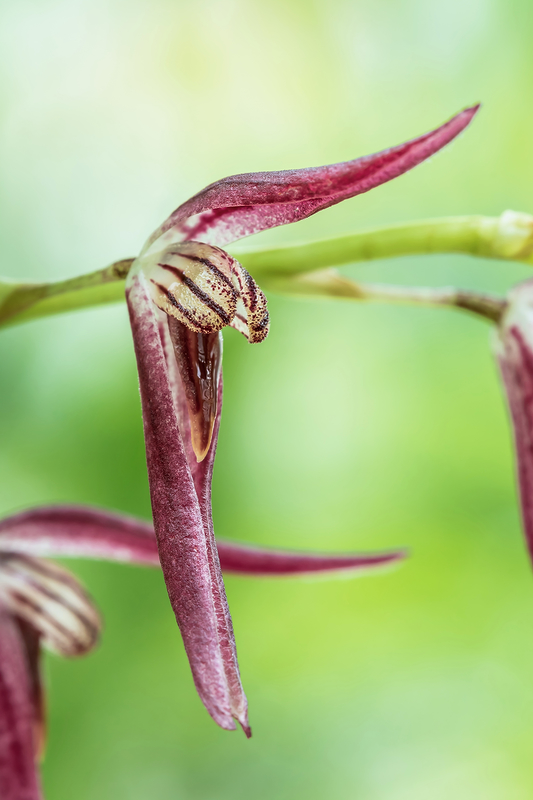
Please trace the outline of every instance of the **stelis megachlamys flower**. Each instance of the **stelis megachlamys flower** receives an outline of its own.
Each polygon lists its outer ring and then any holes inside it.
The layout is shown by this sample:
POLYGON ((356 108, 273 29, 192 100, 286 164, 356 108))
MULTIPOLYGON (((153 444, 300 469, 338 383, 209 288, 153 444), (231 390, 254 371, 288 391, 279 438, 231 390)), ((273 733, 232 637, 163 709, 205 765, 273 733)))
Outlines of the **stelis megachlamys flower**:
MULTIPOLYGON (((101 625, 98 613, 85 591, 75 578, 61 567, 43 558, 50 555, 95 558, 159 567, 159 557, 153 527, 142 521, 97 509, 65 506, 37 508, 0 520, 0 799, 5 800, 38 800, 42 798, 37 764, 44 742, 44 696, 40 665, 41 644, 64 656, 80 656, 90 651, 96 644, 101 625)), ((370 554, 338 554, 302 553, 265 549, 218 541, 218 552, 222 570, 253 576, 295 576, 341 572, 354 574, 392 564, 403 557, 402 551, 370 554)))
POLYGON ((223 728, 234 729, 236 719, 249 736, 247 705, 239 674, 234 637, 214 538, 211 511, 211 483, 222 397, 221 363, 222 349, 220 330, 228 324, 243 333, 252 343, 264 340, 269 324, 265 297, 246 270, 221 247, 238 239, 277 226, 298 221, 343 200, 365 192, 403 174, 441 149, 467 127, 479 107, 464 110, 439 128, 409 142, 363 158, 323 167, 231 176, 209 186, 177 208, 151 236, 128 274, 126 292, 138 365, 154 526, 167 591, 183 637, 197 691, 213 719, 223 728))
MULTIPOLYGON (((527 545, 530 557, 533 562, 533 281, 529 280, 514 287, 507 296, 507 304, 496 332, 495 340, 495 350, 507 397, 513 428, 516 456, 517 474, 523 526, 527 545)), ((531 243, 533 247, 533 227, 531 233, 531 243)))
POLYGON ((44 748, 45 730, 44 694, 42 683, 40 659, 42 645, 60 655, 68 657, 80 656, 89 652, 97 643, 101 625, 99 614, 92 601, 76 578, 60 566, 35 556, 31 541, 20 548, 2 538, 2 522, 0 522, 0 797, 4 800, 41 800, 40 782, 36 763, 44 748))

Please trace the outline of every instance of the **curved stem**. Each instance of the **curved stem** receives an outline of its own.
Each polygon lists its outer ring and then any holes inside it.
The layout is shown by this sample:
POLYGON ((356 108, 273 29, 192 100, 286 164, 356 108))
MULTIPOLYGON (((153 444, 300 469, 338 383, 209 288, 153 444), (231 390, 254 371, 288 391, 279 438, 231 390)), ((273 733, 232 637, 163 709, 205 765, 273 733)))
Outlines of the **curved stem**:
MULTIPOLYGON (((440 253, 462 253, 480 257, 516 261, 533 264, 533 216, 518 212, 507 211, 498 217, 471 216, 436 219, 380 228, 326 240, 277 248, 245 251, 237 245, 231 250, 245 268, 268 289, 287 293, 320 294, 317 277, 314 292, 309 286, 314 282, 307 276, 296 293, 293 279, 300 274, 349 263, 406 255, 440 253)), ((125 259, 97 272, 60 282, 23 284, 0 280, 0 327, 54 314, 121 300, 124 295, 124 281, 134 259, 125 259)), ((470 302, 489 311, 483 315, 495 319, 497 299, 473 300, 473 293, 445 289, 443 295, 460 297, 458 302, 426 301, 434 305, 453 305, 464 309, 470 302)), ((341 294, 333 286, 323 288, 322 294, 330 296, 351 296, 353 300, 357 291, 369 299, 370 288, 350 289, 351 294, 341 294)), ((395 300, 402 293, 397 288, 387 294, 382 288, 379 299, 375 290, 372 299, 395 300)))
POLYGON ((267 250, 254 250, 238 252, 236 248, 231 251, 246 268, 260 281, 264 275, 293 274, 350 263, 418 254, 459 253, 485 258, 521 261, 533 265, 533 216, 519 212, 505 211, 499 217, 471 216, 445 218, 412 222, 404 224, 379 228, 301 245, 293 245, 267 250))
POLYGON ((44 283, 18 283, 0 279, 0 328, 37 318, 123 300, 125 279, 134 260, 130 258, 116 262, 101 270, 63 281, 44 283))
POLYGON ((507 305, 507 301, 498 296, 450 287, 435 288, 419 287, 409 287, 355 282, 341 275, 334 269, 324 269, 292 276, 281 276, 262 282, 265 289, 278 293, 299 296, 315 296, 360 301, 371 301, 440 307, 450 307, 476 314, 493 323, 499 322, 507 305))

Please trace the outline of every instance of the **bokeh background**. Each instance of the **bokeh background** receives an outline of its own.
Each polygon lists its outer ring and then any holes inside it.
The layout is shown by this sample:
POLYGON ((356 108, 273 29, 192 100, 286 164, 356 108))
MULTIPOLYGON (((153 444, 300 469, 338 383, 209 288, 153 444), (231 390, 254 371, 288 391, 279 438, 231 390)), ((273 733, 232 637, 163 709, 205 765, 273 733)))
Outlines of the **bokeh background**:
MULTIPOLYGON (((105 612, 106 626, 100 650, 78 663, 48 658, 50 737, 43 778, 49 800, 141 800, 220 800, 253 797, 257 800, 529 800, 533 792, 533 582, 520 532, 508 421, 484 323, 455 312, 270 297, 272 332, 265 345, 251 347, 232 331, 225 335, 225 403, 214 485, 215 526, 218 536, 290 547, 357 550, 409 545, 413 558, 394 572, 346 582, 226 581, 255 737, 219 731, 199 704, 159 572, 101 564, 73 564, 105 612)), ((4 0, 0 9, 0 273, 13 278, 50 279, 76 275, 136 253, 146 237, 176 205, 214 179, 236 172, 302 167, 344 160, 398 143, 438 125, 466 105, 481 100, 485 106, 470 130, 447 150, 401 179, 301 223, 256 237, 250 245, 299 241, 415 218, 464 213, 497 214, 508 207, 533 212, 532 4, 522 0, 41 0, 4 0)), ((0 333, 0 513, 49 502, 86 502, 150 517, 136 375, 125 307, 121 304, 19 326, 0 333)), ((346 273, 370 280, 479 287, 498 292, 529 275, 526 266, 436 255, 349 267, 346 273)))

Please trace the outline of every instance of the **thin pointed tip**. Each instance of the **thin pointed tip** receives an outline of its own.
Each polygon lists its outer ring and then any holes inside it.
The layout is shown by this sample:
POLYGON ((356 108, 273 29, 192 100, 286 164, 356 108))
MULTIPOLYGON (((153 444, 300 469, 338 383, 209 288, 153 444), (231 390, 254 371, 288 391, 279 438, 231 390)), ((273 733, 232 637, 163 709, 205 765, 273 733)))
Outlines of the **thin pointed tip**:
POLYGON ((471 106, 468 106, 456 115, 459 117, 463 115, 468 117, 468 121, 467 124, 471 123, 470 122, 478 112, 482 106, 481 101, 471 106))
POLYGON ((252 737, 252 733, 251 729, 249 725, 245 725, 241 723, 241 725, 242 729, 245 734, 246 738, 249 739, 252 737))
MULTIPOLYGON (((477 103, 467 107, 458 112, 439 128, 429 134, 430 135, 438 134, 442 131, 446 131, 452 135, 448 138, 448 142, 454 139, 469 126, 481 107, 481 103, 477 103)), ((441 143, 439 150, 443 145, 441 143)))

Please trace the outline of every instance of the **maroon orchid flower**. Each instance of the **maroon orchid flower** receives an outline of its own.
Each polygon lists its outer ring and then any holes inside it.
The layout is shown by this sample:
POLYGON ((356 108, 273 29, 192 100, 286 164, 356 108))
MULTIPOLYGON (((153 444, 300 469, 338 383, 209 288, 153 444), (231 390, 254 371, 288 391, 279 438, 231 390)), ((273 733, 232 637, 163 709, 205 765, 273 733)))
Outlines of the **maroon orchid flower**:
POLYGON ((41 645, 65 657, 83 656, 96 645, 101 625, 99 615, 92 601, 76 578, 60 566, 32 555, 32 546, 25 548, 25 552, 4 546, 0 536, 0 797, 4 800, 40 800, 41 796, 39 777, 36 763, 43 749, 45 736, 44 699, 40 666, 41 645))
POLYGON ((507 306, 497 329, 496 344, 496 352, 506 392, 513 425, 517 464, 517 470, 523 525, 530 557, 533 562, 533 281, 529 280, 513 288, 507 297, 507 306))
POLYGON ((316 168, 232 176, 212 184, 179 207, 150 238, 130 271, 126 290, 139 373, 153 518, 161 563, 171 604, 182 634, 198 693, 212 717, 223 728, 234 729, 236 719, 249 736, 246 701, 239 674, 233 632, 214 538, 211 511, 211 482, 222 396, 221 365, 221 329, 228 324, 243 333, 251 343, 263 341, 268 332, 269 322, 265 297, 251 276, 221 246, 251 234, 303 219, 338 202, 367 191, 401 175, 434 154, 464 130, 478 109, 468 108, 437 129, 405 144, 353 161, 316 168))
MULTIPOLYGON (((31 510, 0 520, 0 800, 37 800, 41 799, 37 763, 44 744, 44 697, 40 667, 41 644, 64 656, 78 656, 86 653, 96 645, 101 625, 95 606, 77 580, 63 568, 42 558, 49 555, 95 558, 160 567, 160 562, 153 527, 148 523, 103 511, 79 507, 45 507, 31 510)), ((288 576, 338 572, 356 573, 393 564, 405 556, 401 551, 370 554, 339 554, 299 553, 264 549, 218 541, 218 551, 222 568, 228 571, 255 576, 288 576)))

